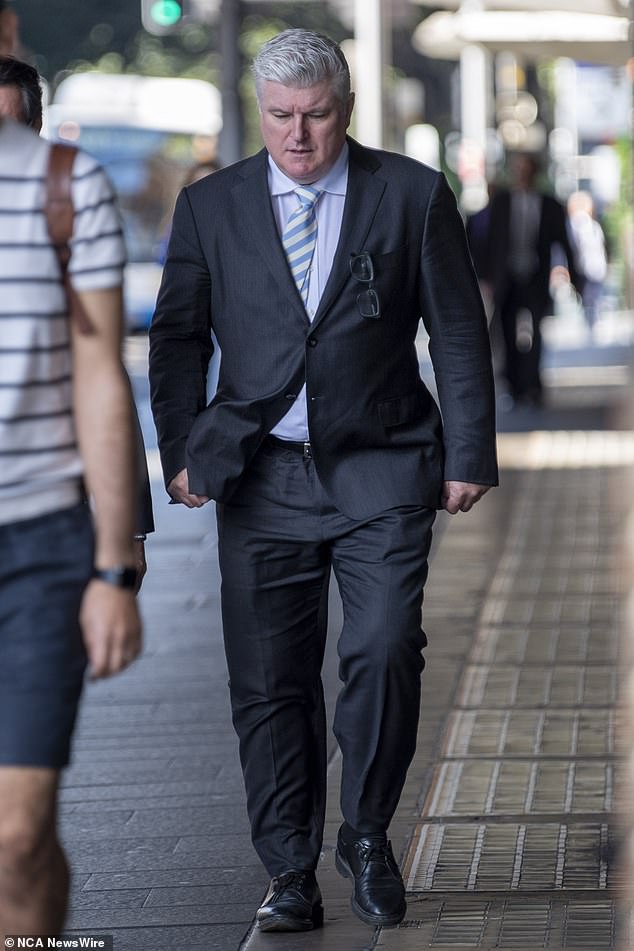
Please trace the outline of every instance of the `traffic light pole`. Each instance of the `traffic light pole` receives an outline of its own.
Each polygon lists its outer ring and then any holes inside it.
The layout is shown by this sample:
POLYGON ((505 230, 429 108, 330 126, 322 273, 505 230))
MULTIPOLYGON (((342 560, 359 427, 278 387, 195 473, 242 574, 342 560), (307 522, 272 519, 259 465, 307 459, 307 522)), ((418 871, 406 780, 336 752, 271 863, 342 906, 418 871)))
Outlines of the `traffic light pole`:
POLYGON ((243 112, 239 91, 242 60, 240 52, 240 30, 242 7, 241 0, 221 0, 221 18, 220 37, 222 68, 222 81, 221 86, 223 125, 219 140, 219 158, 223 165, 231 164, 243 157, 243 112))

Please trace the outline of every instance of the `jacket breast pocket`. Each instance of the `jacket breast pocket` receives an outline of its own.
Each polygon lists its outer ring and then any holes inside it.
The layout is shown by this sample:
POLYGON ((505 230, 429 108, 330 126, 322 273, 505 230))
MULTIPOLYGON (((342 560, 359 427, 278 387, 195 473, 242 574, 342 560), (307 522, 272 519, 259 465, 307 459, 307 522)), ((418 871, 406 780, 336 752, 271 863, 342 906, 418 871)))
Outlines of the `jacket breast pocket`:
POLYGON ((386 400, 378 404, 379 417, 383 426, 387 428, 402 425, 413 421, 423 416, 428 408, 430 397, 426 390, 418 390, 403 396, 386 400))
POLYGON ((375 274, 377 278, 386 272, 398 267, 402 268, 407 258, 408 250, 408 244, 404 244, 395 250, 383 253, 371 253, 371 256, 375 274))

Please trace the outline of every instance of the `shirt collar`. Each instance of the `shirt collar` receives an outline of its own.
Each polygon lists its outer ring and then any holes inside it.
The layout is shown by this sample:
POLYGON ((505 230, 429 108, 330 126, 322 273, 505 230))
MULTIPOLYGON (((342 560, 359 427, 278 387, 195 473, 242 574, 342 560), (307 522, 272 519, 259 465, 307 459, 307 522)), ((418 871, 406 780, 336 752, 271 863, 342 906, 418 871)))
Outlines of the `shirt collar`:
MULTIPOLYGON (((320 179, 310 184, 323 191, 333 194, 345 195, 347 184, 349 148, 346 142, 332 168, 320 179)), ((298 183, 291 179, 279 168, 269 154, 268 159, 268 173, 270 193, 274 196, 292 193, 298 187, 298 183)))

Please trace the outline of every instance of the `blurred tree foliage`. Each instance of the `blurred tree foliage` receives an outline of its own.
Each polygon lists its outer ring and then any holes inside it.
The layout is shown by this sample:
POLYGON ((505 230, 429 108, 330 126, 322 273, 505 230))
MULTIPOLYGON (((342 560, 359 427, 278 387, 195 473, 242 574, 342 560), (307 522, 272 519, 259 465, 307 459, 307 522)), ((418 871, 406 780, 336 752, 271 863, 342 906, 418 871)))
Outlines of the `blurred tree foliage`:
MULTIPOLYGON (((181 29, 167 36, 159 37, 146 32, 141 25, 141 0, 109 0, 107 6, 98 0, 58 0, 43 13, 42 0, 13 0, 20 19, 20 36, 24 54, 49 82, 52 96, 58 82, 71 72, 92 69, 114 73, 137 73, 145 75, 194 77, 208 80, 219 86, 221 81, 221 68, 219 23, 187 21, 181 29)), ((306 2, 251 2, 243 0, 241 48, 244 65, 241 89, 244 105, 246 152, 251 152, 260 147, 257 110, 249 69, 249 64, 260 45, 277 32, 288 27, 300 27, 321 30, 340 42, 350 35, 326 0, 310 0, 306 2)))
MULTIPOLYGON (((219 25, 217 21, 202 23, 188 20, 182 28, 169 36, 157 37, 144 32, 141 22, 141 0, 109 0, 107 5, 97 0, 56 0, 55 4, 47 5, 45 15, 41 0, 14 0, 14 7, 20 18, 20 34, 24 53, 38 68, 49 83, 55 84, 66 72, 95 67, 110 72, 136 72, 149 75, 186 76, 217 79, 219 48, 219 25)), ((300 26, 327 31, 337 39, 343 39, 347 34, 325 0, 310 0, 302 3, 282 2, 252 2, 242 0, 245 48, 253 52, 250 36, 261 31, 272 33, 287 26, 300 26)))
POLYGON ((141 30, 141 5, 133 0, 109 0, 108 4, 85 0, 79 3, 74 0, 55 0, 55 4, 44 4, 39 0, 14 0, 14 7, 20 19, 20 35, 23 47, 49 82, 53 82, 59 72, 72 68, 72 64, 81 61, 93 61, 105 53, 113 52, 127 59, 131 54, 131 46, 137 33, 141 30))

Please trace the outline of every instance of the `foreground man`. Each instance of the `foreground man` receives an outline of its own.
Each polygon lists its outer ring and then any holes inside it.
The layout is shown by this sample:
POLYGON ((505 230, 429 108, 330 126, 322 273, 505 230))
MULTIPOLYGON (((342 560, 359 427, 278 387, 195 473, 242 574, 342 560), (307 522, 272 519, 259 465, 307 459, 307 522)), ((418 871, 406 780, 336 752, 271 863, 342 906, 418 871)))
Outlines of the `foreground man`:
MULTIPOLYGON (((34 67, 13 57, 0 55, 0 115, 24 124, 39 133, 42 127, 43 113, 42 92, 39 75, 34 67)), ((147 569, 144 543, 147 535, 155 531, 151 490, 142 433, 135 404, 133 404, 134 421, 136 433, 137 452, 138 488, 136 529, 134 537, 134 549, 137 572, 136 590, 139 591, 147 569)))
POLYGON ((70 319, 56 254, 48 236, 43 211, 50 145, 23 125, 0 117, 0 324, 0 552, 0 895, 0 934, 53 935, 62 929, 68 895, 69 870, 56 831, 56 804, 60 770, 68 763, 70 743, 87 661, 93 677, 104 677, 122 670, 140 651, 141 627, 133 590, 136 578, 133 549, 135 452, 130 391, 121 358, 123 242, 112 191, 99 165, 79 152, 73 170, 72 192, 76 215, 71 264, 72 280, 93 330, 85 336, 70 319), (94 514, 85 501, 84 482, 94 500, 94 514))
POLYGON ((346 61, 335 42, 311 31, 288 30, 266 43, 255 60, 254 70, 265 150, 182 191, 177 204, 165 271, 151 333, 150 368, 153 405, 166 484, 171 498, 192 508, 217 500, 223 619, 234 723, 239 737, 253 843, 273 881, 257 916, 262 931, 301 931, 322 923, 323 909, 315 872, 321 849, 325 808, 326 733, 320 672, 325 644, 319 609, 332 566, 342 595, 345 621, 339 640, 341 687, 334 727, 343 756, 341 803, 344 821, 337 839, 337 868, 353 881, 352 909, 369 925, 396 925, 406 912, 403 883, 386 835, 415 749, 425 635, 421 629, 421 605, 435 510, 468 511, 496 479, 493 384, 486 322, 455 201, 442 175, 405 157, 364 148, 346 135, 354 102, 346 61), (443 418, 420 378, 415 339, 421 317, 429 332, 443 418), (223 351, 217 395, 206 408, 205 383, 212 327, 223 351))

